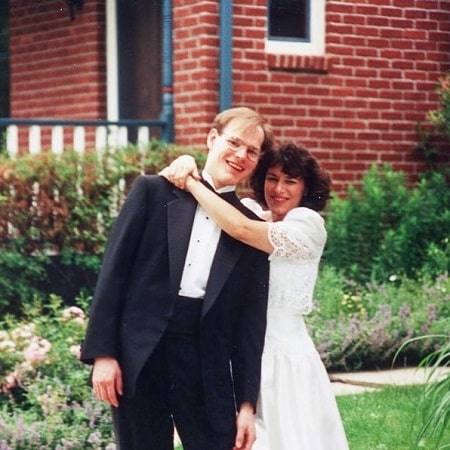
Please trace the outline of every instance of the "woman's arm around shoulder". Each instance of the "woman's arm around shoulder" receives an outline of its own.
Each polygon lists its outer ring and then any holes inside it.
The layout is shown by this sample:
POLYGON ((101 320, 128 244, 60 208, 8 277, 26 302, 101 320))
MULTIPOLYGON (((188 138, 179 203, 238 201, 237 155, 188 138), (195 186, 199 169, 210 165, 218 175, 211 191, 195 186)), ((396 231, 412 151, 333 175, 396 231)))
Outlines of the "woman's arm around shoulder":
POLYGON ((268 232, 269 224, 263 221, 255 220, 248 218, 234 207, 210 190, 199 181, 189 176, 186 182, 186 187, 222 230, 234 238, 248 245, 270 254, 274 248, 268 238, 268 232))

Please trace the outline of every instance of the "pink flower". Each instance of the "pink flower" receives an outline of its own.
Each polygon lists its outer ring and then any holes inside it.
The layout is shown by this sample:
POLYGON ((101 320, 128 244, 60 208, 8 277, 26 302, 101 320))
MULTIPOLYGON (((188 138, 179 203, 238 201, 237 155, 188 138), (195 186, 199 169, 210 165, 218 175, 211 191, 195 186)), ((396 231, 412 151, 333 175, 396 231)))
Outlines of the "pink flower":
POLYGON ((17 385, 17 380, 15 372, 12 372, 5 377, 5 382, 6 382, 5 387, 8 391, 9 390, 13 388, 17 385))
POLYGON ((74 306, 70 306, 72 307, 65 308, 62 313, 62 318, 65 320, 75 319, 75 321, 81 325, 83 325, 84 324, 85 314, 81 308, 74 306))
POLYGON ((70 354, 74 355, 78 360, 79 360, 81 356, 81 346, 79 345, 73 345, 69 347, 70 354))
POLYGON ((12 338, 16 341, 21 341, 21 342, 30 340, 33 336, 35 332, 35 325, 32 323, 28 323, 30 324, 25 324, 15 329, 11 332, 12 338))
POLYGON ((23 354, 26 361, 30 362, 32 364, 44 360, 47 354, 50 350, 51 346, 50 342, 43 338, 34 336, 28 346, 23 350, 23 354))
POLYGON ((16 349, 15 343, 13 341, 9 340, 5 340, 1 341, 0 339, 0 351, 4 353, 13 353, 16 349))

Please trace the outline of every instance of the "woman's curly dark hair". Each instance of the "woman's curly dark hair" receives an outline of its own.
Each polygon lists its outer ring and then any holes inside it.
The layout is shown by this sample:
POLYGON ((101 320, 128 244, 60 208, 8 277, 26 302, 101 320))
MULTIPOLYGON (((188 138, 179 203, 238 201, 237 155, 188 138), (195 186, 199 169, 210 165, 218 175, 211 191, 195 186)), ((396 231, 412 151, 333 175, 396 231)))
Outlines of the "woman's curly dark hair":
POLYGON ((305 183, 305 191, 299 206, 306 207, 316 211, 320 211, 324 209, 330 196, 331 186, 331 179, 328 173, 320 165, 314 156, 308 150, 293 143, 281 144, 278 148, 273 148, 263 153, 253 174, 250 179, 250 186, 257 201, 261 204, 267 206, 264 196, 264 187, 266 175, 269 169, 273 167, 280 167, 282 171, 289 176, 295 178, 301 178, 305 183))

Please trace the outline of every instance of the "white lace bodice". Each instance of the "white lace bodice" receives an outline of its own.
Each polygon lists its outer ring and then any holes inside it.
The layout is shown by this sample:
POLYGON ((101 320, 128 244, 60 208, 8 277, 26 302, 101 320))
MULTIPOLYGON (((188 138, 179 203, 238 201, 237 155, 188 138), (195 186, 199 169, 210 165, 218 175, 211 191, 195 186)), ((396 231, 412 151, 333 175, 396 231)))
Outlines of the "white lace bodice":
POLYGON ((269 229, 269 240, 275 248, 269 258, 270 262, 269 307, 286 307, 298 310, 303 314, 309 313, 313 305, 313 293, 318 271, 319 264, 326 240, 327 235, 323 218, 316 212, 308 208, 300 207, 292 210, 286 215, 283 221, 271 223, 269 229))
MULTIPOLYGON (((318 212, 304 207, 299 207, 291 210, 285 217, 283 221, 275 222, 270 224, 268 237, 274 248, 273 252, 269 255, 270 267, 270 276, 268 308, 285 308, 294 309, 303 314, 311 312, 313 305, 313 292, 318 273, 319 264, 326 241, 327 235, 324 221, 318 212)), ((242 202, 261 217, 263 210, 254 200, 243 198, 242 202)))

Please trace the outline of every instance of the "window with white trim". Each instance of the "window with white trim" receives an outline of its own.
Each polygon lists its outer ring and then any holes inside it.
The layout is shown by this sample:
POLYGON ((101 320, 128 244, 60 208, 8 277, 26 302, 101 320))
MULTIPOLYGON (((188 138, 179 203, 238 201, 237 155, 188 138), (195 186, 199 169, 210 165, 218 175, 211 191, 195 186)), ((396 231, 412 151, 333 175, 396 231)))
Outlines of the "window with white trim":
POLYGON ((298 55, 323 55, 325 50, 325 0, 268 0, 268 37, 266 41, 266 52, 271 53, 293 54, 298 55))

